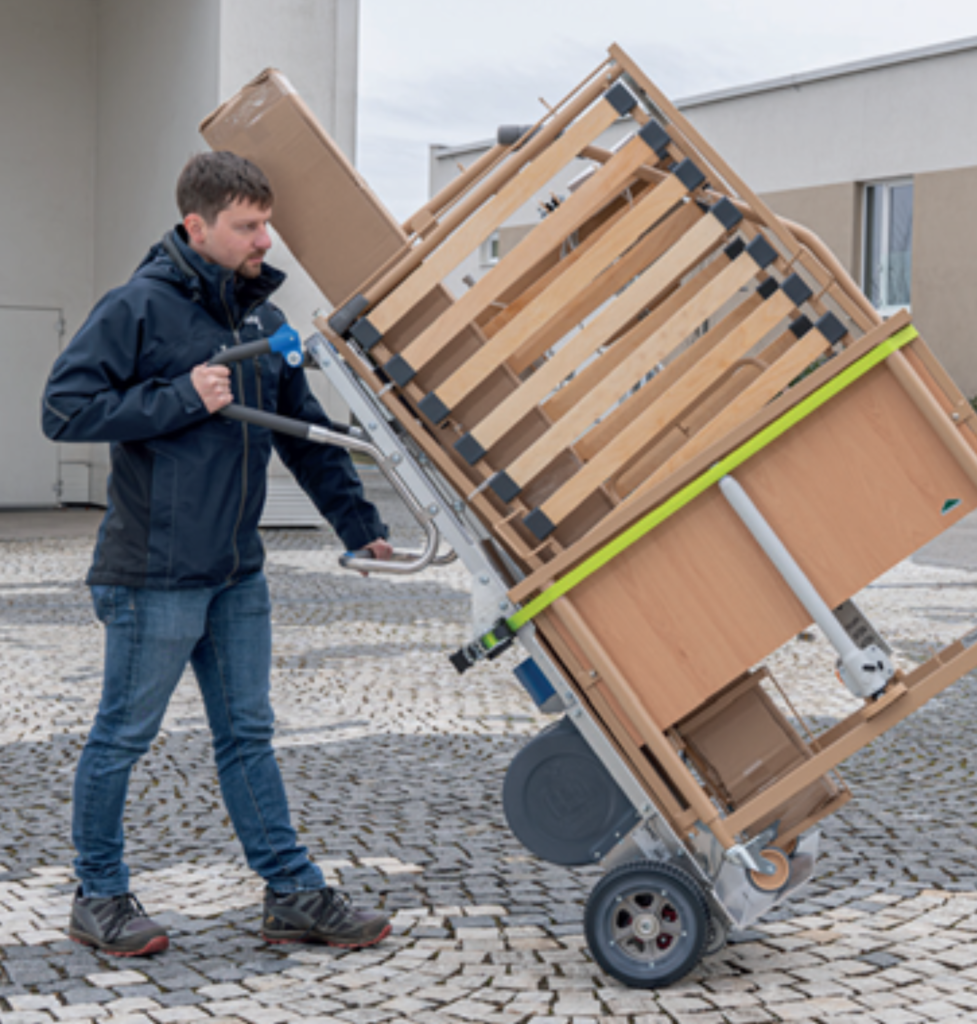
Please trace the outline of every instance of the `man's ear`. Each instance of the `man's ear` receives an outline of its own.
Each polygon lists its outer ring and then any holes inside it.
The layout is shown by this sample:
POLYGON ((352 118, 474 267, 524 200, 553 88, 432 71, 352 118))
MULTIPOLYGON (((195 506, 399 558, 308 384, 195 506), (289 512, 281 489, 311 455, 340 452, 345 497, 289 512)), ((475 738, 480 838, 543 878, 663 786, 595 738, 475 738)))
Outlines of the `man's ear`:
POLYGON ((190 243, 194 246, 205 243, 207 236, 207 227, 206 222, 200 213, 189 213, 184 217, 183 222, 190 243))

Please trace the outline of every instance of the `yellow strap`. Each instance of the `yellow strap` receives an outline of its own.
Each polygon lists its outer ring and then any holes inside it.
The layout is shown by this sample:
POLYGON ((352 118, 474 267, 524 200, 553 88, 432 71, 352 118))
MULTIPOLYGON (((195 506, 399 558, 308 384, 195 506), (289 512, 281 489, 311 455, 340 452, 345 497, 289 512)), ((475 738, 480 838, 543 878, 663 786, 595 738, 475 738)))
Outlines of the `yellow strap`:
MULTIPOLYGON (((724 476, 745 462, 857 380, 882 361, 918 336, 916 329, 909 325, 881 343, 687 485, 662 504, 557 581, 506 621, 506 625, 514 632, 666 520, 679 511, 724 476)), ((483 645, 489 650, 499 642, 491 631, 482 638, 483 645)))

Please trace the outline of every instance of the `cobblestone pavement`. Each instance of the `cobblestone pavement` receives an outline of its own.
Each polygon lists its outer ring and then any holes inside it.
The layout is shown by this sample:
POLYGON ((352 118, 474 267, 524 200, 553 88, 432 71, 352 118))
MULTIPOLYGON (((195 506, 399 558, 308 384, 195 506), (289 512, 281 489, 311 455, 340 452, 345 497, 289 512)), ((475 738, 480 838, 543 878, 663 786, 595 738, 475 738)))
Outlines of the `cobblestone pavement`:
MULTIPOLYGON (((363 904, 386 907, 396 923, 391 939, 367 951, 267 946, 256 937, 261 885, 246 869, 220 801, 201 704, 191 677, 181 684, 156 744, 134 773, 128 816, 128 846, 135 890, 150 911, 171 928, 172 948, 155 958, 121 961, 75 946, 65 933, 73 887, 68 829, 71 776, 98 698, 102 638, 82 583, 91 542, 68 538, 0 544, 0 1024, 64 1021, 357 1024, 391 1021, 503 1024, 647 1024, 670 1021, 737 1024, 783 1021, 943 1022, 977 1020, 977 804, 971 734, 977 715, 977 680, 963 680, 846 765, 854 801, 825 823, 818 872, 809 886, 670 989, 656 993, 629 991, 601 973, 588 954, 582 934, 583 905, 599 871, 548 866, 527 853, 506 828, 500 802, 501 779, 516 749, 545 722, 512 679, 510 656, 458 678, 445 658, 468 634, 468 598, 465 571, 456 566, 402 579, 364 579, 337 569, 335 542, 319 531, 280 531, 267 534, 276 634, 274 681, 279 753, 301 837, 332 880, 363 904)), ((858 597, 903 664, 915 663, 977 623, 977 573, 908 561, 858 597)), ((801 714, 822 725, 852 706, 835 680, 827 647, 814 631, 791 642, 770 663, 801 714)))

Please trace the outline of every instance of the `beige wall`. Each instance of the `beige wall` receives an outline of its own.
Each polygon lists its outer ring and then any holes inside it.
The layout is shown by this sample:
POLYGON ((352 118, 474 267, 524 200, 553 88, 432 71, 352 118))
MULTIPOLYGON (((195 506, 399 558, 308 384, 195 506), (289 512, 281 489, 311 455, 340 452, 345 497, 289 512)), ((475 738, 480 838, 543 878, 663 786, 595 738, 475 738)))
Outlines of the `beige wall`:
POLYGON ((815 233, 855 279, 859 280, 860 199, 858 187, 852 182, 835 185, 768 193, 761 196, 776 214, 789 220, 797 222, 815 233))
POLYGON ((977 346, 974 341, 977 322, 977 203, 973 198, 977 191, 977 167, 914 176, 914 207, 913 276, 912 282, 913 318, 924 338, 968 398, 977 396, 977 346))
MULTIPOLYGON (((977 193, 977 167, 914 175, 914 198, 912 302, 913 320, 923 337, 968 399, 977 395, 977 346, 974 341, 977 307, 977 204, 967 199, 977 193)), ((816 232, 860 284, 861 206, 861 187, 853 182, 836 185, 766 193, 762 197, 778 215, 794 220, 816 232)))

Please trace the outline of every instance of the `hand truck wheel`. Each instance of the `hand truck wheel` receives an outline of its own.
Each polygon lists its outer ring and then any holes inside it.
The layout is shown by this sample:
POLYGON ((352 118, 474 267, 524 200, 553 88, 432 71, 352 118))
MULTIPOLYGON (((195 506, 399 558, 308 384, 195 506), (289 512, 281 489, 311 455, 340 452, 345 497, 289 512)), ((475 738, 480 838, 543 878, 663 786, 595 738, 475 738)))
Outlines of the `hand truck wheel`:
POLYGON ((629 987, 657 988, 669 985, 687 974, 701 960, 709 933, 709 910, 700 886, 687 872, 671 864, 648 861, 640 861, 622 865, 608 873, 594 888, 588 899, 585 915, 585 933, 591 952, 605 971, 629 987))

